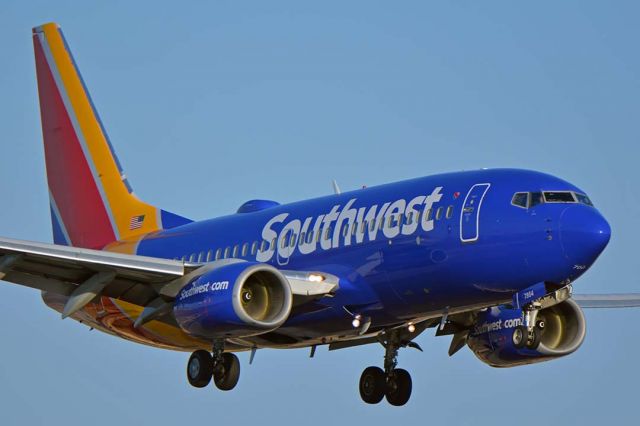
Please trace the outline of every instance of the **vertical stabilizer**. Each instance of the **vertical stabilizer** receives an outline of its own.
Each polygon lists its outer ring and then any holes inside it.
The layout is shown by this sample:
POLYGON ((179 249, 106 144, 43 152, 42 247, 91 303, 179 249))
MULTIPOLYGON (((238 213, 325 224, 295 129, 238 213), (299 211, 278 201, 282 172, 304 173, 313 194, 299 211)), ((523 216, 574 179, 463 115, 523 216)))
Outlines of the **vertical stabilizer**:
POLYGON ((141 201, 134 195, 106 133, 60 28, 54 22, 33 28, 33 36, 39 96, 53 231, 55 243, 89 248, 100 249, 115 241, 131 239, 143 234, 188 223, 188 220, 164 211, 141 201))

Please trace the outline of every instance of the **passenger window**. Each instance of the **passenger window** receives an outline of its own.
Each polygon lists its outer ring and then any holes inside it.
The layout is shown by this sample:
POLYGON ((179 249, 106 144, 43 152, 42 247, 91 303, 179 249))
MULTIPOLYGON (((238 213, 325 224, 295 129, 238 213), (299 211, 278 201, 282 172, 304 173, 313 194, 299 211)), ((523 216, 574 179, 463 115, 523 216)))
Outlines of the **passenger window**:
POLYGON ((251 250, 251 255, 255 255, 257 251, 257 247, 258 245, 257 241, 255 241, 252 243, 251 250))
POLYGON ((453 215, 453 208, 455 208, 451 205, 447 207, 446 216, 447 219, 450 219, 453 215))
POLYGON ((215 253, 215 260, 219 260, 221 257, 221 250, 222 249, 218 248, 215 253))
POLYGON ((425 211, 426 221, 428 221, 432 220, 432 209, 430 208, 425 211))
POLYGON ((186 261, 187 257, 187 255, 183 255, 181 258, 181 259, 183 262, 186 261))
POLYGON ((358 223, 354 221, 353 223, 352 230, 352 235, 356 235, 357 231, 358 223))
POLYGON ((247 255, 248 251, 248 243, 244 243, 242 247, 242 256, 245 257, 247 255))
POLYGON ((276 238, 274 237, 271 242, 270 247, 269 245, 270 249, 272 247, 275 249, 277 247, 276 242, 276 238))
POLYGON ((413 211, 407 214, 407 218, 406 223, 409 225, 413 223, 413 211))
POLYGON ((348 235, 349 231, 349 225, 348 223, 343 226, 343 237, 346 237, 348 235))
POLYGON ((213 251, 214 250, 210 249, 207 254, 207 256, 206 261, 209 262, 212 260, 213 256, 213 251))
POLYGON ((190 256, 189 261, 191 262, 195 262, 196 260, 196 256, 198 256, 194 253, 193 252, 190 256))
POLYGON ((331 239, 330 238, 331 230, 331 226, 328 226, 326 230, 324 239, 327 240, 331 239))
POLYGON ((289 245, 290 247, 294 247, 295 245, 297 235, 296 234, 292 232, 291 235, 290 239, 290 243, 289 245))
POLYGON ((226 247, 224 253, 224 259, 229 258, 230 252, 230 247, 226 247))
POLYGON ((523 208, 528 208, 529 193, 524 192, 515 193, 512 199, 512 204, 515 206, 523 208))
POLYGON ((260 244, 260 252, 265 252, 266 250, 266 246, 267 244, 266 240, 262 240, 260 244))
POLYGON ((439 207, 436 211, 436 220, 440 220, 442 216, 443 207, 439 207))
POLYGON ((286 235, 281 238, 281 248, 286 248, 288 243, 288 239, 286 235))
POLYGON ((238 252, 239 246, 237 245, 235 245, 233 249, 233 256, 234 258, 238 257, 238 252))
POLYGON ((310 231, 309 231, 307 239, 307 243, 309 243, 310 244, 313 240, 314 235, 314 231, 312 230, 310 231))

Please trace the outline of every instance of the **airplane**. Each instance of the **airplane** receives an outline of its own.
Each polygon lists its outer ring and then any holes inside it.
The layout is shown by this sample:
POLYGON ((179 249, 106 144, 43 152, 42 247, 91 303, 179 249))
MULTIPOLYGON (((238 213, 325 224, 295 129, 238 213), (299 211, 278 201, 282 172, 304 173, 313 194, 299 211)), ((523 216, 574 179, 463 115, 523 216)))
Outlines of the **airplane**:
POLYGON ((226 392, 237 385, 241 368, 236 352, 250 351, 250 363, 259 348, 309 348, 311 358, 319 346, 333 350, 379 343, 384 350, 384 364, 363 369, 358 390, 364 403, 376 404, 384 400, 397 407, 409 402, 413 386, 410 374, 398 366, 398 353, 401 348, 421 349, 414 339, 428 329, 451 338, 450 357, 466 346, 485 364, 504 368, 552 360, 575 352, 585 340, 586 325, 582 308, 640 307, 639 294, 573 295, 573 284, 592 266, 609 242, 611 227, 582 189, 555 176, 531 170, 491 169, 446 173, 344 192, 334 183, 334 194, 287 204, 266 200, 249 200, 233 214, 197 222, 146 203, 135 196, 59 26, 51 22, 32 29, 54 244, 0 238, 0 279, 39 290, 46 306, 87 326, 127 340, 164 349, 191 352, 186 369, 188 382, 198 389, 212 384, 226 392))

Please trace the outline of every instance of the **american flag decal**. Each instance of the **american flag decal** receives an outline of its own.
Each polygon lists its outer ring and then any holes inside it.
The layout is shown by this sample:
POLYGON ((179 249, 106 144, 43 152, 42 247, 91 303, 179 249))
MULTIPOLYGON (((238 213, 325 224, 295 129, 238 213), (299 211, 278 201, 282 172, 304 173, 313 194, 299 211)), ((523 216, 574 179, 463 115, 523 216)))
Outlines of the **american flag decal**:
POLYGON ((132 230, 138 229, 142 227, 145 217, 145 215, 140 215, 138 216, 133 216, 130 221, 129 229, 132 230))

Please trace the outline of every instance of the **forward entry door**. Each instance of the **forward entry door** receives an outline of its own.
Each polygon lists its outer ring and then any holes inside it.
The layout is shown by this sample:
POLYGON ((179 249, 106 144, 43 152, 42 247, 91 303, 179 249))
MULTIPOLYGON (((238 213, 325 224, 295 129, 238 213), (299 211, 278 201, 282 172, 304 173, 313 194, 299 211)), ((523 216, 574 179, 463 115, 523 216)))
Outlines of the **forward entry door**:
POLYGON ((480 213, 482 202, 490 186, 489 182, 488 183, 477 184, 471 187, 464 200, 461 216, 460 233, 460 238, 462 242, 468 243, 477 241, 480 234, 480 213))

